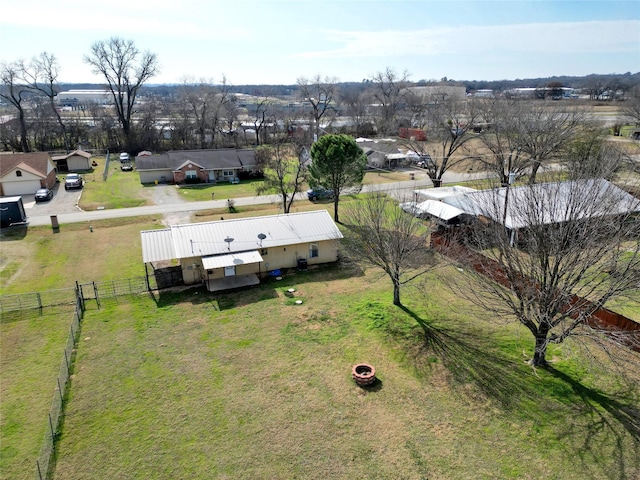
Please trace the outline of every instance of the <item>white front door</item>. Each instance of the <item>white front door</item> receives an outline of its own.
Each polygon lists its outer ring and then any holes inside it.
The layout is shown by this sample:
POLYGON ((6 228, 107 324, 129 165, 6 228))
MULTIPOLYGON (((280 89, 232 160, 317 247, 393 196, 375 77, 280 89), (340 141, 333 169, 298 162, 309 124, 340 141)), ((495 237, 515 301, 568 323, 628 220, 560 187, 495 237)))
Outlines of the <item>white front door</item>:
POLYGON ((231 276, 235 276, 235 266, 226 266, 224 271, 225 277, 231 276))

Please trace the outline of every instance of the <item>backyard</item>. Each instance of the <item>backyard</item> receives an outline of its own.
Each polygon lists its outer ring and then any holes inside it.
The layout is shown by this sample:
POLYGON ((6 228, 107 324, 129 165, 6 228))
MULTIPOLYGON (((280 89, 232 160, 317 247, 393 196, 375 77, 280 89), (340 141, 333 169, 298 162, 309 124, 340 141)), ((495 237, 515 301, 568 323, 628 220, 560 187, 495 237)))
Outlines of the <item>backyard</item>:
POLYGON ((335 268, 286 275, 282 282, 271 281, 249 291, 213 296, 202 290, 123 299, 88 312, 83 323, 71 391, 59 447, 55 479, 128 478, 484 478, 633 478, 638 472, 638 392, 627 389, 639 373, 634 369, 628 384, 591 363, 570 347, 553 350, 553 369, 535 372, 525 365, 522 353, 530 349, 530 339, 515 327, 506 328, 469 316, 470 308, 440 289, 434 277, 426 281, 432 292, 426 297, 421 289, 412 290, 405 310, 392 307, 387 285, 376 271, 364 272, 347 263, 335 268), (349 377, 353 363, 368 362, 376 366, 379 381, 371 388, 358 388, 349 377))
MULTIPOLYGON (((76 363, 57 452, 56 479, 128 478, 578 478, 634 478, 639 474, 640 414, 638 357, 620 349, 625 376, 601 353, 592 358, 575 342, 551 349, 552 369, 534 371, 525 364, 533 341, 524 329, 482 315, 445 288, 440 276, 464 275, 457 268, 443 267, 404 293, 406 308, 392 307, 390 285, 377 269, 365 270, 345 259, 336 266, 286 274, 281 282, 272 279, 250 290, 212 295, 203 289, 119 298, 98 305, 90 301, 79 335, 76 363), (380 381, 370 388, 358 388, 350 378, 351 367, 360 361, 374 364, 380 381)), ((0 331, 2 338, 2 442, 1 479, 33 476, 70 318, 70 311, 45 311, 45 315, 3 316, 0 331)), ((2 238, 3 294, 72 286, 75 281, 99 281, 143 275, 138 230, 160 226, 160 218, 137 218, 97 222, 92 232, 84 225, 65 225, 57 235, 46 227, 29 229, 24 238, 2 238)))

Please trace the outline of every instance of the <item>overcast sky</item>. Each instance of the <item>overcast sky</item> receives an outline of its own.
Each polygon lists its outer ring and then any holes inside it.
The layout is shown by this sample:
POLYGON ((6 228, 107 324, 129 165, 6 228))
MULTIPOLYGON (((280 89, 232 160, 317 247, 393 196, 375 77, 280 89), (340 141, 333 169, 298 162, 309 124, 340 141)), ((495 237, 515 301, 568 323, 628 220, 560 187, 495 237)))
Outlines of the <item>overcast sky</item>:
POLYGON ((177 83, 187 78, 219 82, 224 75, 230 84, 294 84, 299 77, 330 76, 342 81, 361 81, 389 67, 398 73, 407 71, 413 81, 447 78, 458 80, 496 80, 554 76, 640 72, 640 0, 549 1, 313 0, 113 0, 106 2, 79 0, 31 0, 6 2, 2 7, 0 18, 0 62, 30 58, 44 51, 55 55, 61 67, 60 80, 66 82, 102 82, 83 61, 92 43, 115 36, 133 40, 138 48, 157 53, 162 72, 150 83, 177 83))

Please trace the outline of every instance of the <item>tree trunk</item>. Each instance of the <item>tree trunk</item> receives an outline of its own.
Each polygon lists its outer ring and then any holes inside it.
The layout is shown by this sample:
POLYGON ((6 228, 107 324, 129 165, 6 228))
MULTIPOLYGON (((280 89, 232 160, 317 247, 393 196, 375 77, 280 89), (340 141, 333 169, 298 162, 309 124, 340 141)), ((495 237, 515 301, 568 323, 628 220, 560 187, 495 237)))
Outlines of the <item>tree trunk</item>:
POLYGON ((400 293, 400 287, 399 283, 394 281, 393 284, 393 304, 396 306, 401 306, 400 293))
POLYGON ((438 188, 442 186, 442 179, 431 179, 434 188, 438 188))
POLYGON ((339 202, 337 195, 334 198, 334 221, 337 223, 341 223, 339 222, 338 211, 338 200, 339 202))
POLYGON ((19 113, 20 130, 21 134, 20 137, 21 148, 23 153, 29 153, 30 151, 27 132, 26 121, 24 111, 21 107, 19 113))
POLYGON ((535 184, 536 180, 537 173, 541 165, 541 161, 536 160, 533 165, 532 168, 531 174, 529 180, 529 185, 531 185, 535 184))
POLYGON ((543 326, 538 331, 535 337, 535 348, 534 355, 530 363, 533 366, 540 367, 544 367, 547 365, 546 360, 547 338, 548 328, 543 326))

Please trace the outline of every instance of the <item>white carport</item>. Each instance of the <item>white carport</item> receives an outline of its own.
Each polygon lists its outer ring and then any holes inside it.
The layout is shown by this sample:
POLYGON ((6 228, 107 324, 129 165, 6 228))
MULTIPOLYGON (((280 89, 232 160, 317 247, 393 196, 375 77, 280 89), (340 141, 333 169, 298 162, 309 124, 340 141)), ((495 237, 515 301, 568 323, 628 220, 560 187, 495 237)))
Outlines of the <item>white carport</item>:
POLYGON ((433 217, 441 224, 446 225, 453 223, 456 219, 461 220, 463 216, 468 215, 465 211, 451 205, 435 200, 427 200, 419 203, 411 202, 401 204, 400 207, 405 211, 419 217, 423 217, 426 215, 433 217))

